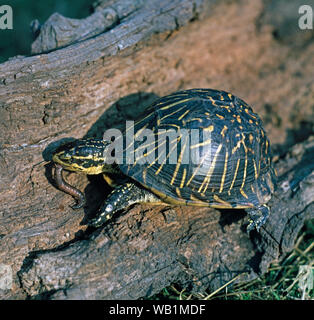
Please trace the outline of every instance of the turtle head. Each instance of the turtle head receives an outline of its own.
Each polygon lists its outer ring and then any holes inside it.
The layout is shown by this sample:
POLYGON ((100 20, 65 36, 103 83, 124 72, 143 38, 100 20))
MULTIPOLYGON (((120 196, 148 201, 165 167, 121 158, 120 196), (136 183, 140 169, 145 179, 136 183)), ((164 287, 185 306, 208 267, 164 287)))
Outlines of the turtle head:
POLYGON ((59 147, 53 155, 52 159, 54 163, 61 165, 65 169, 71 171, 75 171, 84 172, 87 174, 99 174, 107 171, 106 168, 111 166, 106 163, 106 156, 108 148, 110 142, 99 139, 86 139, 84 140, 77 140, 66 144, 59 147))

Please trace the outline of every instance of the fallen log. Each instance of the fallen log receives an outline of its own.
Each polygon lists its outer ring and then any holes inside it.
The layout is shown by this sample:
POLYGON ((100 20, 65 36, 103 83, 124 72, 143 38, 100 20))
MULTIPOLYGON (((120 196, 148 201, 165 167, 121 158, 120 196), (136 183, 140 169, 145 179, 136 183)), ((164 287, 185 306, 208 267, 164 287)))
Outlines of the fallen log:
POLYGON ((294 146, 284 158, 275 163, 279 174, 278 187, 270 203, 271 213, 268 221, 259 234, 255 232, 248 236, 246 232, 246 216, 242 210, 216 210, 208 208, 198 209, 191 207, 157 207, 138 205, 127 211, 112 222, 99 230, 93 231, 86 230, 85 234, 57 248, 41 252, 32 252, 32 258, 27 260, 19 274, 23 288, 31 297, 43 293, 51 299, 135 299, 152 295, 171 283, 177 283, 193 292, 202 292, 209 288, 213 290, 240 274, 238 281, 250 280, 266 272, 270 263, 279 260, 292 250, 297 236, 305 221, 314 218, 314 135, 308 141, 294 146))
POLYGON ((118 20, 99 34, 89 33, 90 37, 75 38, 75 44, 62 42, 62 48, 39 49, 38 54, 27 57, 19 56, 0 65, 0 264, 12 272, 12 285, 0 288, 1 299, 49 298, 54 299, 114 299, 148 297, 173 282, 197 291, 216 288, 236 275, 241 275, 238 281, 251 279, 265 272, 271 261, 279 259, 292 248, 297 234, 305 220, 312 217, 313 207, 313 140, 305 140, 313 131, 313 115, 311 95, 314 90, 312 81, 313 45, 308 42, 301 50, 276 42, 270 22, 263 23, 265 7, 262 1, 192 1, 138 1, 135 6, 124 6, 125 0, 99 2, 100 10, 115 10, 118 20), (96 230, 88 228, 84 223, 94 212, 109 190, 101 178, 68 173, 66 180, 86 193, 88 208, 75 213, 69 206, 71 198, 54 188, 49 161, 55 147, 70 137, 100 137, 107 128, 120 128, 126 119, 131 119, 143 110, 157 97, 181 89, 194 87, 211 87, 230 91, 248 101, 260 115, 273 145, 277 144, 281 156, 275 164, 280 177, 279 186, 271 202, 272 214, 265 228, 248 236, 245 231, 246 215, 244 211, 222 211, 206 208, 136 206, 125 212, 103 228, 96 230), (297 141, 305 141, 292 148, 297 141))

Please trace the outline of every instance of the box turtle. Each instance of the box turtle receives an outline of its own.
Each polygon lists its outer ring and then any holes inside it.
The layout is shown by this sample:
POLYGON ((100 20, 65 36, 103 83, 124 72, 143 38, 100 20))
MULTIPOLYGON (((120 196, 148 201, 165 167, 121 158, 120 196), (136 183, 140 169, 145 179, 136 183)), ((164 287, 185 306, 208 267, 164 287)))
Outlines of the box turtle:
POLYGON ((119 211, 135 203, 146 202, 157 204, 204 206, 219 208, 245 208, 249 216, 248 230, 259 229, 265 222, 269 214, 268 202, 275 187, 276 176, 271 162, 270 145, 260 119, 247 103, 228 92, 209 89, 191 89, 177 92, 161 98, 153 103, 139 120, 126 128, 123 133, 112 142, 111 139, 91 139, 77 140, 62 146, 54 153, 53 158, 55 165, 55 180, 59 189, 73 196, 78 202, 73 208, 81 208, 85 203, 84 195, 77 189, 67 183, 62 176, 62 170, 79 171, 89 174, 103 174, 106 180, 114 189, 104 202, 95 218, 91 219, 90 225, 97 227, 101 225, 119 211), (120 139, 123 147, 121 158, 112 161, 113 150, 118 153, 116 146, 120 139), (129 134, 134 135, 132 140, 126 140, 129 134))

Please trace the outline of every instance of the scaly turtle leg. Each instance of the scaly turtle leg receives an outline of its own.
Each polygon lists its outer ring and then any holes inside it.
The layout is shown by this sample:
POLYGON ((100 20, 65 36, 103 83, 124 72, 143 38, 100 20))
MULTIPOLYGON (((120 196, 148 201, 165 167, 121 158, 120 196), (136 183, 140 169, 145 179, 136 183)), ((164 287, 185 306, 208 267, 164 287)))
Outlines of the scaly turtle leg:
POLYGON ((128 207, 133 204, 147 202, 145 203, 164 204, 161 200, 151 192, 148 190, 138 186, 135 184, 130 182, 125 184, 118 187, 112 191, 103 204, 100 208, 98 213, 96 217, 89 222, 89 225, 96 227, 98 227, 105 223, 106 221, 110 220, 115 213, 123 209, 128 207))
POLYGON ((250 218, 249 219, 249 224, 247 228, 247 231, 248 233, 255 228, 258 232, 260 228, 265 223, 269 215, 269 207, 265 204, 264 204, 254 208, 250 209, 246 209, 246 211, 248 214, 250 218))

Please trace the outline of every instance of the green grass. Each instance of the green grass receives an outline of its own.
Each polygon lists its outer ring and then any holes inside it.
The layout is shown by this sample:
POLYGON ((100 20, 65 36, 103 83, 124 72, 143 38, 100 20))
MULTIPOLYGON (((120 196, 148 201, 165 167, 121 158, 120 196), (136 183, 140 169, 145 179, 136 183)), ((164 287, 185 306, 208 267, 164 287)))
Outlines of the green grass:
POLYGON ((279 263, 272 264, 264 275, 252 281, 244 283, 234 283, 237 277, 233 278, 226 287, 226 284, 213 292, 196 293, 191 293, 175 284, 163 289, 160 293, 155 295, 150 299, 163 300, 208 300, 212 299, 229 300, 314 300, 314 292, 313 288, 314 284, 314 221, 308 221, 302 229, 296 242, 293 250, 279 263))

